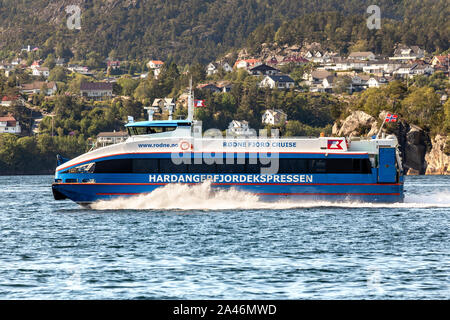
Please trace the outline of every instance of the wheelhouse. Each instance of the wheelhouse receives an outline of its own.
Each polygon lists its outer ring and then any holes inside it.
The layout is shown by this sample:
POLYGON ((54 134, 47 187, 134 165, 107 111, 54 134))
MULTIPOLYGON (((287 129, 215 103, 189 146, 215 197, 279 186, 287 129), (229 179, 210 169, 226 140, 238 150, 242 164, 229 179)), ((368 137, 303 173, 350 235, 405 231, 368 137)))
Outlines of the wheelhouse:
POLYGON ((190 133, 192 122, 185 120, 171 121, 163 120, 161 121, 145 121, 128 123, 125 127, 127 128, 128 133, 130 137, 137 136, 145 135, 162 134, 169 133, 170 136, 175 130, 181 131, 185 135, 187 130, 190 133))

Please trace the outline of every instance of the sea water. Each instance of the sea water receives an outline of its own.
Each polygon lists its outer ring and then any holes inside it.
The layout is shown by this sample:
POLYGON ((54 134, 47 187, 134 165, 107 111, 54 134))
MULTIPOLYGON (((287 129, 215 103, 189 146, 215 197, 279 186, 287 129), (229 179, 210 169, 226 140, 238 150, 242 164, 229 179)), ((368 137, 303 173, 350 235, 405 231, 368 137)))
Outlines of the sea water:
POLYGON ((236 190, 216 191, 207 182, 197 186, 169 185, 144 196, 100 202, 88 210, 70 201, 54 201, 51 191, 52 176, 0 176, 0 299, 436 299, 450 299, 450 176, 406 176, 404 203, 392 204, 300 202, 284 200, 274 203, 262 202, 257 196, 236 190))

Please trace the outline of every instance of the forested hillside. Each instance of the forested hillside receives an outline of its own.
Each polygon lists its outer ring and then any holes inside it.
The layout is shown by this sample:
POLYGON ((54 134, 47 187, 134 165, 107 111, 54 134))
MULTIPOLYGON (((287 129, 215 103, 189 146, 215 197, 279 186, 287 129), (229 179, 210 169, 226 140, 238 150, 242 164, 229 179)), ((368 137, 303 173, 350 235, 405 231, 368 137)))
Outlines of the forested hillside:
POLYGON ((431 52, 445 48, 449 44, 448 0, 380 0, 375 3, 380 6, 384 25, 380 30, 369 30, 365 27, 366 9, 374 0, 325 0, 321 1, 301 0, 170 0, 58 0, 1 0, 0 5, 0 54, 5 58, 7 50, 16 50, 28 45, 39 46, 44 55, 54 52, 57 56, 66 57, 74 56, 75 60, 100 59, 108 57, 123 59, 158 58, 166 60, 171 57, 178 63, 208 62, 234 48, 238 48, 248 43, 254 48, 263 41, 276 41, 287 43, 311 40, 325 41, 332 49, 345 52, 349 46, 356 45, 381 53, 388 53, 395 42, 420 45, 431 52), (82 8, 81 30, 69 30, 66 26, 67 14, 64 7, 75 4, 82 8), (259 27, 259 31, 249 35, 259 27))

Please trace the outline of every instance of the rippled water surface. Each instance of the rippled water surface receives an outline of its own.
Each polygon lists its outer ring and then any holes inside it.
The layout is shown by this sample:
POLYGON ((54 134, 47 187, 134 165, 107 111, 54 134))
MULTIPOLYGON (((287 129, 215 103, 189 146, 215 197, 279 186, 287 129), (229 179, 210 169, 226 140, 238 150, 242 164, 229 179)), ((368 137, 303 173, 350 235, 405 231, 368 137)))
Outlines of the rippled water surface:
POLYGON ((0 299, 259 299, 450 299, 450 177, 406 177, 406 203, 389 205, 280 202, 273 204, 263 203, 255 197, 235 191, 214 193, 206 186, 171 188, 149 196, 96 204, 95 209, 85 209, 69 201, 54 201, 51 192, 52 176, 0 177, 0 233, 0 299))

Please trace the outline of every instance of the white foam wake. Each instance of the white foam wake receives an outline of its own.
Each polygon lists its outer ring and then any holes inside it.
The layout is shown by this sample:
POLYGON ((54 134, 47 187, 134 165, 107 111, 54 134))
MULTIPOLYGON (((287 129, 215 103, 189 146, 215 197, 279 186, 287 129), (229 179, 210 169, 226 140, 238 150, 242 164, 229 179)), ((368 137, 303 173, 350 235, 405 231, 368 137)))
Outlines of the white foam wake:
POLYGON ((406 196, 404 203, 387 204, 383 203, 339 202, 317 201, 286 200, 282 200, 275 202, 266 202, 261 200, 257 195, 233 188, 227 189, 212 188, 210 180, 203 183, 194 185, 180 184, 170 184, 159 188, 150 193, 131 197, 120 198, 104 201, 98 201, 91 205, 91 209, 101 210, 120 209, 134 209, 138 210, 153 209, 205 210, 272 209, 276 210, 283 209, 323 207, 342 207, 349 208, 353 207, 388 208, 413 208, 450 207, 450 190, 428 196, 406 196))

